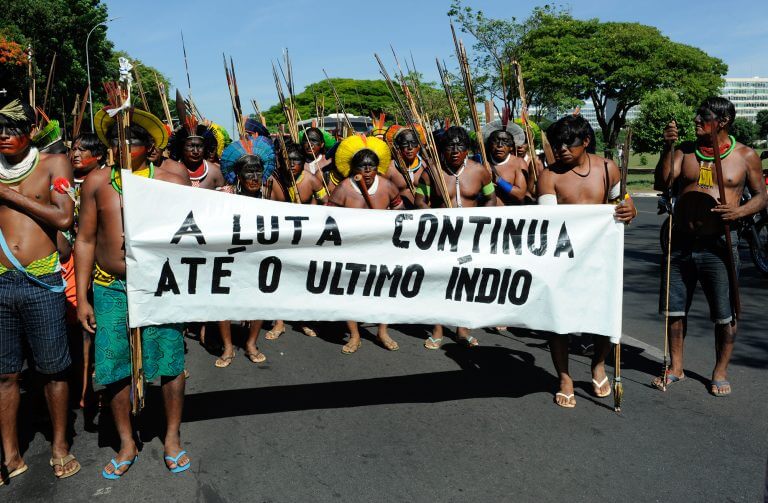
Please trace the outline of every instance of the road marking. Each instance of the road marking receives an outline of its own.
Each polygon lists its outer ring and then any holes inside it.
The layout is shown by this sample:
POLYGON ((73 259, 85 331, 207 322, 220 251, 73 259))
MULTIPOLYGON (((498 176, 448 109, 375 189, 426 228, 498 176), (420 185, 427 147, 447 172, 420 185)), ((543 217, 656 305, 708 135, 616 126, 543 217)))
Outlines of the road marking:
POLYGON ((661 362, 664 360, 664 355, 662 350, 654 346, 645 343, 626 334, 622 334, 621 343, 623 344, 641 349, 649 356, 661 362))

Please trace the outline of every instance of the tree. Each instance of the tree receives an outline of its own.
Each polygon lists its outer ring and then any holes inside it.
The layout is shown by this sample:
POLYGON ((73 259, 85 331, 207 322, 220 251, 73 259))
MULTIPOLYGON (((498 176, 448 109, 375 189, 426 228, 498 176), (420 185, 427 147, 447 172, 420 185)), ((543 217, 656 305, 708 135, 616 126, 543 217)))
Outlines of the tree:
MULTIPOLYGON (((487 93, 492 100, 499 100, 509 107, 511 113, 515 114, 516 102, 519 96, 516 75, 510 63, 514 60, 519 60, 521 56, 521 42, 527 33, 537 27, 544 16, 563 14, 567 12, 562 7, 548 4, 535 8, 530 16, 521 23, 514 16, 508 19, 494 19, 486 17, 482 10, 475 10, 462 4, 461 0, 453 0, 447 16, 457 22, 462 32, 471 34, 477 42, 473 45, 474 79, 477 94, 487 93)), ((541 111, 552 104, 539 103, 534 91, 528 102, 537 106, 537 110, 541 111)), ((526 89, 526 94, 531 94, 532 89, 526 89)))
POLYGON ((566 14, 551 15, 543 14, 537 28, 526 33, 521 42, 523 71, 527 87, 539 93, 539 100, 544 103, 571 103, 575 100, 589 99, 593 102, 600 127, 608 149, 615 148, 619 132, 625 125, 627 112, 639 103, 648 91, 665 88, 674 90, 686 105, 695 105, 707 96, 718 94, 727 65, 697 48, 674 42, 660 33, 656 28, 635 23, 601 22, 597 19, 578 20, 566 14))
POLYGON ((729 129, 730 134, 735 137, 736 140, 746 145, 751 146, 759 138, 759 127, 754 123, 746 119, 737 117, 731 125, 729 129))
POLYGON ((695 141, 695 128, 693 123, 694 109, 682 102, 680 98, 672 89, 659 89, 647 94, 641 101, 639 116, 631 123, 632 131, 632 149, 638 153, 654 153, 661 152, 664 146, 663 135, 664 128, 674 119, 677 124, 680 141, 695 141))
MULTIPOLYGON (((37 105, 41 105, 53 56, 56 52, 56 62, 48 108, 51 116, 60 116, 63 107, 67 113, 71 110, 77 94, 83 95, 87 84, 85 45, 87 34, 92 27, 107 19, 107 7, 98 0, 15 0, 3 3, 3 13, 0 17, 0 30, 11 40, 26 48, 31 45, 33 53, 34 75, 38 91, 37 105)), ((91 34, 88 45, 91 78, 94 83, 94 96, 103 96, 101 88, 96 85, 108 75, 108 65, 113 45, 106 37, 106 28, 97 28, 91 34)), ((28 81, 16 79, 8 85, 9 97, 27 98, 28 81)))
POLYGON ((768 136, 768 110, 759 110, 756 116, 756 123, 759 129, 759 135, 761 139, 766 139, 768 136))

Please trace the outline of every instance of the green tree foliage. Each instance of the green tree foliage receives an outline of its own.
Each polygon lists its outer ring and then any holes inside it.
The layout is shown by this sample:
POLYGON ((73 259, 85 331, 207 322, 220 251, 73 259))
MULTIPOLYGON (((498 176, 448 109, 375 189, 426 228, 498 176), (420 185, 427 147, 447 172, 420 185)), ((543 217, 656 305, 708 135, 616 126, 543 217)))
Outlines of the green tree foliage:
MULTIPOLYGON (((516 101, 519 97, 517 78, 511 65, 511 61, 521 59, 521 43, 527 33, 537 27, 546 16, 563 14, 567 12, 563 7, 547 4, 541 7, 536 7, 528 18, 520 22, 513 16, 508 19, 496 19, 488 18, 481 9, 475 11, 472 7, 463 5, 462 0, 453 0, 448 15, 460 28, 462 32, 471 34, 477 42, 473 45, 474 81, 477 94, 486 94, 493 100, 497 100, 507 104, 515 114, 516 101)), ((535 90, 526 89, 532 104, 536 103, 535 90)))
POLYGON ((768 110, 759 110, 756 116, 756 123, 759 129, 759 133, 760 139, 766 139, 768 136, 768 110))
POLYGON ((731 125, 729 130, 731 135, 735 137, 736 140, 746 145, 752 146, 759 136, 759 128, 757 124, 746 119, 737 117, 731 125))
MULTIPOLYGON (((332 82, 347 114, 377 117, 382 113, 387 114, 387 123, 398 121, 403 124, 405 120, 399 106, 392 96, 384 80, 359 80, 344 78, 333 78, 332 82)), ((295 103, 301 119, 308 119, 316 116, 343 112, 337 105, 329 84, 324 80, 307 86, 304 90, 295 96, 295 103)), ((446 117, 450 117, 450 110, 443 90, 438 88, 432 83, 419 83, 420 99, 425 112, 431 119, 441 120, 446 117)), ((262 112, 269 127, 274 128, 287 120, 279 103, 262 112)), ((468 112, 465 99, 456 104, 464 121, 468 112)), ((457 97, 458 90, 454 90, 454 98, 463 98, 460 93, 457 97)), ((409 85, 412 81, 408 77, 409 85)))
MULTIPOLYGON (((107 7, 98 0, 15 0, 3 3, 2 12, 0 16, 0 31, 24 47, 32 46, 34 65, 34 74, 37 85, 37 105, 42 105, 49 69, 55 52, 56 62, 48 108, 51 116, 59 115, 63 106, 68 114, 71 110, 77 94, 82 95, 87 85, 85 43, 88 32, 95 25, 108 19, 107 7)), ((89 40, 90 71, 96 95, 100 96, 101 89, 96 85, 108 75, 108 64, 112 50, 112 44, 106 37, 106 29, 100 27, 93 31, 89 40)), ((24 78, 1 84, 9 90, 8 97, 28 97, 28 81, 24 78)))
POLYGON ((641 101, 639 116, 631 123, 632 131, 632 150, 639 153, 658 153, 663 149, 663 129, 674 119, 677 124, 680 141, 695 141, 695 128, 693 123, 694 109, 690 106, 682 102, 678 95, 672 89, 660 89, 647 94, 641 101))
POLYGON ((540 105, 571 106, 582 99, 590 99, 595 107, 599 124, 608 149, 615 148, 619 131, 625 126, 627 110, 639 104, 648 91, 665 88, 674 90, 686 105, 698 104, 704 97, 718 93, 727 65, 697 48, 674 42, 660 33, 656 28, 635 23, 601 22, 597 19, 578 20, 566 14, 543 14, 536 29, 527 32, 521 41, 523 70, 527 88, 531 89, 540 105))

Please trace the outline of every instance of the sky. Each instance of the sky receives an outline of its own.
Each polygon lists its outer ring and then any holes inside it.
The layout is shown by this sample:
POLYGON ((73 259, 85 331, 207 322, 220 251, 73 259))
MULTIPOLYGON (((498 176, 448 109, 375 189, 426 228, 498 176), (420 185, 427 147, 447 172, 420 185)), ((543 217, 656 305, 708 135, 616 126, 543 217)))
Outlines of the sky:
MULTIPOLYGON (((324 78, 323 69, 332 77, 380 79, 374 53, 378 53, 392 74, 394 61, 390 48, 390 43, 401 58, 413 56, 417 68, 429 81, 439 81, 434 61, 436 57, 446 61, 451 71, 453 47, 447 15, 451 0, 391 0, 383 2, 295 0, 287 1, 114 0, 106 1, 110 17, 118 18, 108 24, 108 38, 121 50, 164 73, 172 82, 171 96, 177 85, 186 96, 187 86, 180 32, 184 32, 193 97, 203 115, 229 128, 232 124, 230 100, 223 70, 222 53, 233 58, 245 114, 253 111, 247 104, 253 97, 264 110, 278 102, 270 63, 280 59, 284 48, 288 48, 293 64, 296 92, 324 78)), ((768 77, 768 0, 733 0, 726 2, 707 0, 656 0, 634 1, 608 0, 574 0, 563 3, 576 18, 634 22, 654 26, 674 41, 695 46, 724 61, 729 67, 727 77, 768 77)), ((490 18, 527 18, 533 8, 547 2, 523 0, 464 0, 463 4, 482 11, 490 18)), ((460 34, 469 51, 474 41, 470 34, 460 34)))

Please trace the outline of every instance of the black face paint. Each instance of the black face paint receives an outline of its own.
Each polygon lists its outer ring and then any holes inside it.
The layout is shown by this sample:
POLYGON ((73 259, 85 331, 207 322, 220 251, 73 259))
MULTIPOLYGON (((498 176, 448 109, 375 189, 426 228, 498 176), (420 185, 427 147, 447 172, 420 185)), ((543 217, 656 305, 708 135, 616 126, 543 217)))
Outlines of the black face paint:
POLYGON ((444 146, 446 151, 457 151, 462 152, 467 150, 467 145, 462 142, 460 138, 454 138, 444 146))

